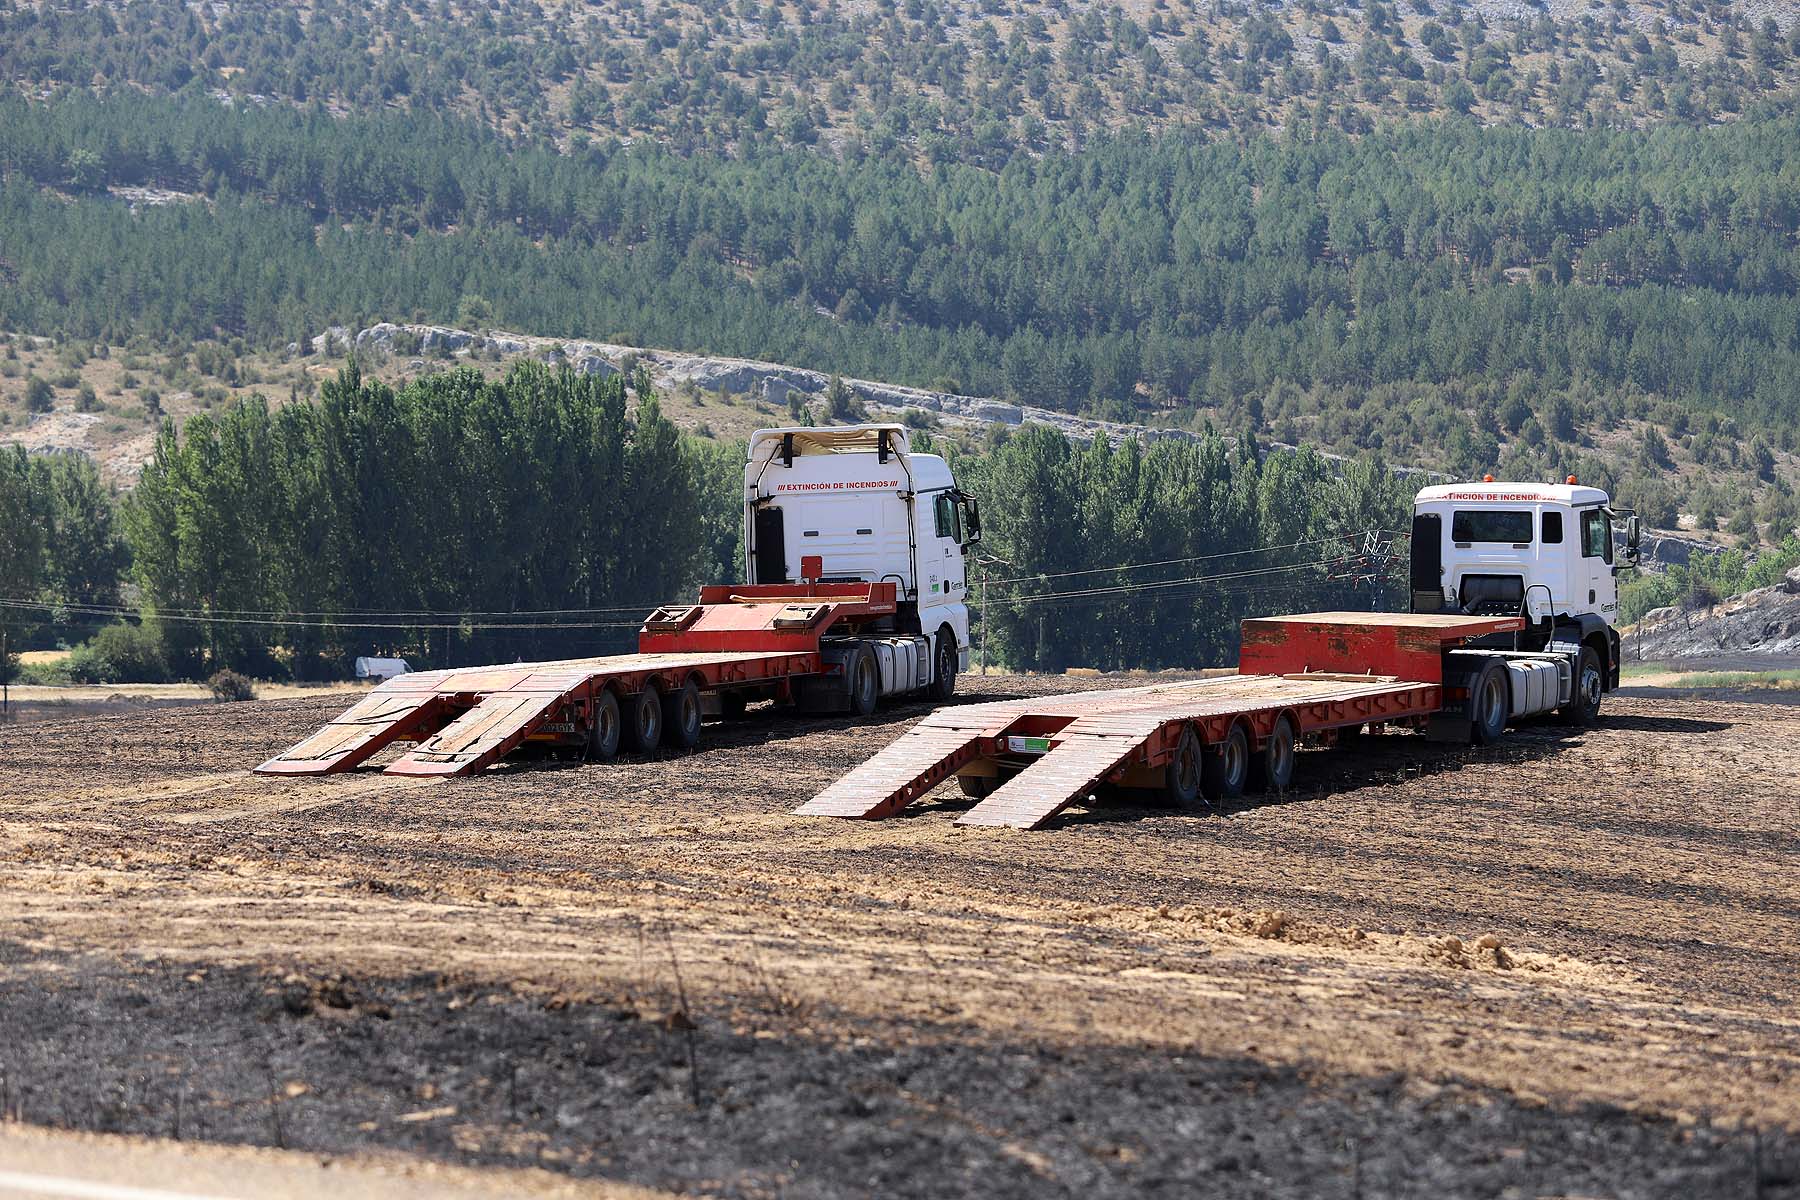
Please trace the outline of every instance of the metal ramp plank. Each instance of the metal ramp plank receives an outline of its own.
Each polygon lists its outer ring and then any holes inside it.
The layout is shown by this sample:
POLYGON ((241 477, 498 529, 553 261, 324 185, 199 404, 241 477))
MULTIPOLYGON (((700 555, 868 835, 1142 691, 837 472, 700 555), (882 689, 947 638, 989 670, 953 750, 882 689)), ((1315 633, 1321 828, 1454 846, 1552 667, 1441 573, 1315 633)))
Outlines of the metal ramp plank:
POLYGON ((478 703, 444 728, 386 768, 386 773, 400 775, 457 775, 481 770, 511 750, 533 725, 564 702, 567 692, 505 691, 484 695, 478 703))
POLYGON ((1127 720, 1104 718, 1079 721, 1058 735, 1061 740, 1048 753, 1000 787, 956 820, 958 825, 1034 829, 1089 793, 1169 719, 1162 713, 1144 713, 1127 720))
POLYGON ((378 689, 305 739, 255 768, 258 774, 327 774, 352 769, 397 739, 416 736, 451 719, 454 710, 442 696, 430 691, 385 692, 378 689))
POLYGON ((1015 720, 1023 703, 1014 701, 941 709, 927 716, 894 742, 794 811, 798 815, 877 820, 894 814, 941 783, 975 755, 975 749, 983 739, 994 736, 1015 720))

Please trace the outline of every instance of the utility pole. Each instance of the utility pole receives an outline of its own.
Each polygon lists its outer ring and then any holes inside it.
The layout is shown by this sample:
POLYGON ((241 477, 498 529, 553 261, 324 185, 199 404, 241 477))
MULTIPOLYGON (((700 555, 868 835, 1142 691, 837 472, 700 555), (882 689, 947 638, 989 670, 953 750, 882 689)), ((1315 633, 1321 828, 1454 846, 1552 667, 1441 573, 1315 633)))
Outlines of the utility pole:
POLYGON ((979 674, 983 676, 987 675, 987 645, 989 629, 987 601, 989 588, 987 574, 984 569, 981 584, 980 613, 982 628, 979 674))
POLYGON ((987 646, 990 630, 987 604, 989 588, 989 577, 987 568, 995 564, 1004 565, 1016 570, 1013 564, 990 553, 977 557, 976 562, 982 569, 979 606, 982 631, 979 664, 979 673, 984 676, 987 674, 987 646))

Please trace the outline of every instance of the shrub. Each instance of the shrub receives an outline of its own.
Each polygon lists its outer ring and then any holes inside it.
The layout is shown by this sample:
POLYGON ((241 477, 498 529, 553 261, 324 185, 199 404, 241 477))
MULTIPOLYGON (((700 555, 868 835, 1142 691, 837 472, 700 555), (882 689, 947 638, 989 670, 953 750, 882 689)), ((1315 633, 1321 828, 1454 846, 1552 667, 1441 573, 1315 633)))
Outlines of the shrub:
POLYGON ((231 670, 221 670, 207 680, 207 685, 216 699, 223 702, 249 701, 256 698, 252 680, 231 670))
POLYGON ((46 412, 51 409, 53 402, 53 392, 49 382, 32 373, 27 380, 25 394, 26 409, 30 412, 46 412))
POLYGON ((160 631, 155 627, 120 622, 101 629, 86 643, 74 650, 67 661, 69 674, 76 682, 148 683, 169 681, 171 675, 160 631))

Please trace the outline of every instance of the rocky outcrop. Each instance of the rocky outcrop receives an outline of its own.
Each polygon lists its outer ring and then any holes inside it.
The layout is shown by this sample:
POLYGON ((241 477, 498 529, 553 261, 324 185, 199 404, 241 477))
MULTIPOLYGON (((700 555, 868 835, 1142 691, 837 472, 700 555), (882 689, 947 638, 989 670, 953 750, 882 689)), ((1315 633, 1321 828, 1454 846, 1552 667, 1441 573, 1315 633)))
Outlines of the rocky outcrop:
MULTIPOLYGON (((1673 533, 1645 532, 1640 540, 1640 561, 1644 566, 1658 570, 1671 566, 1687 566, 1697 558, 1711 558, 1726 552, 1726 548, 1714 542, 1673 533)), ((1623 545, 1623 530, 1616 530, 1616 540, 1623 545)))
POLYGON ((1689 609, 1673 606, 1653 610, 1624 632, 1623 647, 1626 660, 1655 662, 1713 658, 1774 657, 1800 654, 1800 568, 1794 570, 1778 585, 1754 590, 1705 609, 1689 609))
POLYGON ((19 445, 32 454, 84 454, 92 452, 91 433, 104 417, 97 413, 80 413, 64 410, 50 412, 29 414, 24 429, 8 434, 4 440, 8 443, 19 445))
MULTIPOLYGON (((478 333, 432 325, 381 322, 354 334, 342 327, 333 327, 310 340, 315 353, 341 353, 349 345, 390 354, 447 353, 453 357, 477 351, 489 357, 531 356, 554 365, 567 365, 586 374, 607 375, 626 369, 626 362, 648 369, 653 385, 666 391, 690 387, 701 391, 753 396, 779 407, 798 394, 807 404, 823 396, 831 378, 823 372, 757 360, 630 347, 610 343, 556 339, 493 331, 478 333)), ((859 397, 873 419, 904 420, 909 412, 924 413, 943 426, 977 429, 1045 425, 1083 442, 1102 436, 1114 441, 1198 440, 1201 435, 1187 430, 1098 420, 1028 405, 844 376, 843 382, 859 397)), ((1402 466, 1395 473, 1432 479, 1446 477, 1402 466)))
MULTIPOLYGON (((702 391, 754 396, 781 407, 797 394, 810 402, 826 393, 830 376, 817 371, 756 360, 629 347, 608 343, 554 339, 501 332, 478 333, 434 325, 381 322, 354 333, 343 327, 332 327, 310 340, 315 354, 332 354, 351 346, 392 355, 441 354, 464 356, 476 351, 501 358, 529 355, 552 365, 567 365, 583 373, 606 376, 618 372, 627 357, 649 369, 654 385, 666 390, 689 387, 702 391)), ((1200 436, 1188 431, 1097 420, 1028 405, 847 377, 843 381, 876 418, 903 419, 909 411, 926 413, 944 425, 966 427, 1046 425, 1085 442, 1101 435, 1115 441, 1127 438, 1195 440, 1200 436)))

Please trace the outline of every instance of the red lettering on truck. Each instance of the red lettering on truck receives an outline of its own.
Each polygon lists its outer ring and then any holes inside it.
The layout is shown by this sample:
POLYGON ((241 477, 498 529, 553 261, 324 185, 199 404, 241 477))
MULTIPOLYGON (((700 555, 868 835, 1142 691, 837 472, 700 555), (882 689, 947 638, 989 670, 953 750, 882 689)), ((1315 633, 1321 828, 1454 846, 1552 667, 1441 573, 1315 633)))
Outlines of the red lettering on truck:
POLYGON ((901 485, 899 480, 864 480, 824 481, 801 483, 781 483, 776 486, 775 492, 805 492, 847 490, 898 490, 901 485))

